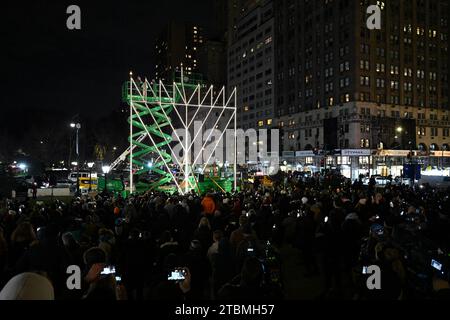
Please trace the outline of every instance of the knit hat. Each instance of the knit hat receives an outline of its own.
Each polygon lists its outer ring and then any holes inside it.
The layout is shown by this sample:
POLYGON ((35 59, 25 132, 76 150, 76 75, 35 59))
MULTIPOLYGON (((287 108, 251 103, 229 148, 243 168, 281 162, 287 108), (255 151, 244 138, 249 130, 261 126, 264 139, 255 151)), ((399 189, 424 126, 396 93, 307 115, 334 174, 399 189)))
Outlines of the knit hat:
POLYGON ((97 263, 106 263, 106 254, 104 250, 102 248, 98 247, 93 247, 89 249, 84 253, 83 258, 84 262, 88 268, 97 263))

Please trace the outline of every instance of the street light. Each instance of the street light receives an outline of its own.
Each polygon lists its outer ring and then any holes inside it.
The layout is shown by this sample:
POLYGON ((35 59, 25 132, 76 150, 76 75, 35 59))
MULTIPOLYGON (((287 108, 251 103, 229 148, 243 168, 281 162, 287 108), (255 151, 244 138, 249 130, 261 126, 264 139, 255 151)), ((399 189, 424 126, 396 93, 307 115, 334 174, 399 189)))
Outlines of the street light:
POLYGON ((87 164, 90 171, 89 174, 89 192, 93 191, 92 190, 92 169, 95 163, 94 162, 90 162, 87 164))
POLYGON ((396 131, 399 133, 402 133, 403 129, 402 127, 397 127, 396 131))
POLYGON ((103 165, 102 170, 105 175, 105 189, 104 189, 107 193, 107 176, 110 171, 111 167, 107 165, 108 166, 104 166, 103 165))
POLYGON ((72 129, 76 128, 76 145, 77 163, 77 194, 79 191, 79 165, 78 167, 79 159, 79 131, 81 128, 81 124, 79 123, 71 123, 70 126, 72 129))

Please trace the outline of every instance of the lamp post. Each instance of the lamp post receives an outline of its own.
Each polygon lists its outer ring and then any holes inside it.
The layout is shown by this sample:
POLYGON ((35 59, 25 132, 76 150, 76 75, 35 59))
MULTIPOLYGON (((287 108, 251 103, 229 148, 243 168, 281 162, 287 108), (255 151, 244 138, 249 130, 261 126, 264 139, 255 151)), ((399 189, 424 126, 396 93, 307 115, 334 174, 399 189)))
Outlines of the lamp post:
POLYGON ((108 191, 107 186, 107 176, 110 171, 110 166, 104 166, 103 165, 102 170, 105 175, 105 189, 103 189, 107 192, 108 191))
POLYGON ((92 190, 92 169, 94 165, 94 162, 90 162, 86 165, 88 165, 89 171, 89 192, 93 191, 92 190))
POLYGON ((70 126, 72 129, 76 129, 76 145, 77 163, 77 180, 76 184, 77 194, 79 191, 79 131, 81 128, 81 124, 79 123, 71 123, 70 126))

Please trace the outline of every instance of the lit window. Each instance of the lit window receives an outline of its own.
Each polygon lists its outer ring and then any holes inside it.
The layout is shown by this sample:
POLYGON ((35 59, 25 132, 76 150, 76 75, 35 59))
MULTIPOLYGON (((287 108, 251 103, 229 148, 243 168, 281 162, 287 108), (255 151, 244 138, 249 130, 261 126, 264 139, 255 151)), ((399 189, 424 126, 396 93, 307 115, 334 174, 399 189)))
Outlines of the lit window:
POLYGON ((268 119, 267 121, 267 125, 272 125, 272 119, 268 119))
POLYGON ((258 121, 258 125, 259 127, 263 127, 264 125, 264 121, 258 121))

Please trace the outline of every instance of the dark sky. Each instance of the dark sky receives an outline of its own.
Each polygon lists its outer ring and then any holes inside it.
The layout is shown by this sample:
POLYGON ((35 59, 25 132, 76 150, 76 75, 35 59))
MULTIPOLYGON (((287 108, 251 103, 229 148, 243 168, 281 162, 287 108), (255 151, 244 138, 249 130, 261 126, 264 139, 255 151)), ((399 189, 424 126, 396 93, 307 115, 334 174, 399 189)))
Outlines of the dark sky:
POLYGON ((119 1, 54 1, 34 0, 25 2, 21 1, 7 1, 1 5, 0 54, 2 89, 0 108, 12 106, 17 110, 25 110, 32 108, 66 111, 68 115, 87 113, 92 116, 103 115, 121 106, 121 85, 127 80, 130 69, 140 75, 151 76, 153 72, 154 39, 169 20, 193 21, 208 27, 211 22, 211 0, 183 1, 179 0, 147 1, 127 0, 119 1), (72 4, 80 5, 82 15, 82 31, 73 31, 66 29, 66 8, 72 4))

